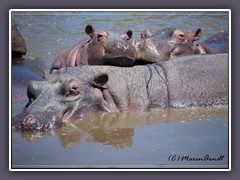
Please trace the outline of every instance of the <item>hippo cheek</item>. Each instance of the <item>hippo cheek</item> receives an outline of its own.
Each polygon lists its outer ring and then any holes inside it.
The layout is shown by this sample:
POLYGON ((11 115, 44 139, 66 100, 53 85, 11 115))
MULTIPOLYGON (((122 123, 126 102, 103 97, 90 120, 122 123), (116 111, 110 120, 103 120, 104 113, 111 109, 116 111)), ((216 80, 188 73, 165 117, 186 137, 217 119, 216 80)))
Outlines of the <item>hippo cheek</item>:
POLYGON ((199 49, 196 45, 187 43, 182 43, 184 44, 179 44, 174 46, 172 51, 170 53, 170 58, 174 58, 184 56, 196 54, 199 54, 200 53, 199 49))

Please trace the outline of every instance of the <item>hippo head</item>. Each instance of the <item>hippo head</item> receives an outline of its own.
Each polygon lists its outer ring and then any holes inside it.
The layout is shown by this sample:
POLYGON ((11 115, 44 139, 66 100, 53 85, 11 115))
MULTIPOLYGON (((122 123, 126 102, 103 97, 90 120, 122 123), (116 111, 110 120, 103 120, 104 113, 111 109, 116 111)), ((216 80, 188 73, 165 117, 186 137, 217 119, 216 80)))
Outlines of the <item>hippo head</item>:
POLYGON ((141 41, 132 41, 133 46, 137 49, 135 56, 136 58, 137 59, 149 61, 162 61, 177 57, 189 55, 193 54, 197 54, 201 53, 201 49, 199 49, 198 44, 194 41, 196 41, 200 38, 201 34, 201 29, 197 29, 192 32, 188 32, 180 29, 172 28, 168 28, 160 30, 148 29, 144 30, 141 34, 141 41))
POLYGON ((108 74, 100 72, 91 74, 91 72, 85 73, 86 74, 80 72, 80 76, 75 73, 69 74, 68 70, 72 68, 64 69, 62 68, 49 76, 43 81, 31 81, 28 86, 27 93, 29 100, 23 112, 16 116, 12 120, 12 126, 15 131, 46 131, 63 125, 70 122, 72 120, 80 120, 89 115, 96 112, 113 112, 117 111, 116 107, 113 103, 108 94, 108 89, 106 84, 108 80, 108 74))
POLYGON ((12 58, 21 58, 23 54, 24 55, 25 55, 27 50, 25 41, 18 29, 18 28, 14 20, 12 18, 11 25, 11 37, 12 53, 12 58))
POLYGON ((131 39, 132 35, 132 31, 128 30, 127 32, 122 34, 109 31, 98 31, 97 33, 92 25, 88 25, 85 27, 85 31, 90 37, 90 39, 81 41, 75 45, 71 47, 65 49, 60 53, 52 64, 50 69, 50 73, 51 73, 61 68, 65 67, 69 67, 85 65, 101 65, 105 64, 121 66, 129 66, 133 65, 134 61, 134 48, 127 42, 131 39))
POLYGON ((121 34, 109 31, 102 31, 96 32, 92 25, 87 25, 85 28, 85 32, 89 35, 91 39, 87 42, 86 48, 89 59, 89 64, 95 64, 95 62, 91 62, 91 60, 94 61, 99 58, 103 58, 104 64, 108 64, 120 66, 131 66, 134 62, 134 50, 132 46, 128 43, 128 40, 130 40, 132 36, 132 32, 133 31, 129 30, 125 33, 121 34))

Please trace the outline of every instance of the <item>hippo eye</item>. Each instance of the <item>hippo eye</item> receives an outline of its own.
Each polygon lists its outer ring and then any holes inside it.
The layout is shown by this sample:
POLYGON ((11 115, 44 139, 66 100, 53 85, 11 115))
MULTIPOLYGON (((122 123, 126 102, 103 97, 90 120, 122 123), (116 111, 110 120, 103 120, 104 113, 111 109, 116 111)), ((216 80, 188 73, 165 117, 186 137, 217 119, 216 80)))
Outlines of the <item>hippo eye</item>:
POLYGON ((78 85, 74 84, 72 85, 71 86, 69 91, 69 95, 70 95, 74 96, 79 94, 80 93, 78 85))
POLYGON ((65 96, 65 101, 73 101, 79 98, 80 96, 80 86, 77 80, 74 79, 70 80, 64 81, 60 88, 60 91, 61 95, 65 96))

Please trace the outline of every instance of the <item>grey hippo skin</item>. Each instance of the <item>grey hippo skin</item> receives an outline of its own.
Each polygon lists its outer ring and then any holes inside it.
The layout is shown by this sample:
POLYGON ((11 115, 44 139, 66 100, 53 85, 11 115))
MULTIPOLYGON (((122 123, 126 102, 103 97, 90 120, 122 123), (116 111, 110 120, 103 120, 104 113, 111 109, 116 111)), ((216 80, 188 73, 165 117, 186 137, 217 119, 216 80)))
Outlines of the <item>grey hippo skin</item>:
POLYGON ((132 39, 131 43, 134 47, 136 49, 135 54, 135 58, 136 62, 140 61, 155 62, 163 61, 179 57, 196 54, 201 54, 228 53, 228 33, 222 33, 212 37, 202 42, 198 42, 201 36, 201 30, 200 28, 193 31, 189 32, 176 28, 167 28, 160 30, 148 29, 144 30, 141 34, 141 40, 132 39))
POLYGON ((176 60, 166 61, 155 64, 151 64, 144 66, 136 66, 129 68, 106 66, 86 66, 63 68, 52 74, 43 81, 32 81, 28 87, 28 95, 29 101, 22 113, 13 118, 12 124, 14 130, 25 131, 45 131, 60 126, 73 120, 81 120, 87 116, 100 111, 107 112, 121 112, 133 110, 144 110, 150 108, 177 107, 202 106, 228 105, 228 54, 217 54, 215 55, 199 55, 183 57, 176 60))
POLYGON ((190 55, 195 54, 200 54, 200 51, 198 47, 195 43, 200 37, 201 35, 201 29, 197 29, 192 32, 185 31, 177 28, 164 28, 166 29, 158 30, 148 29, 144 30, 141 34, 141 40, 132 39, 131 43, 132 45, 135 49, 135 60, 137 61, 141 61, 156 62, 163 61, 177 57, 190 55))
POLYGON ((50 71, 51 72, 64 67, 68 67, 86 65, 101 65, 108 64, 120 66, 130 66, 134 63, 133 58, 134 60, 134 49, 126 42, 131 38, 132 34, 132 30, 129 30, 125 33, 121 34, 109 31, 102 31, 96 32, 92 25, 88 25, 85 27, 85 31, 90 37, 90 39, 80 41, 80 42, 73 46, 65 49, 60 53, 51 66, 50 71))
POLYGON ((26 54, 27 50, 26 44, 24 39, 20 32, 19 31, 17 26, 14 20, 12 18, 11 23, 11 39, 12 43, 11 41, 12 51, 12 59, 16 59, 20 58, 24 55, 26 54))
POLYGON ((220 33, 202 42, 198 43, 199 48, 201 48, 202 52, 205 53, 209 54, 220 53, 228 53, 229 51, 229 37, 228 32, 223 32, 225 33, 220 33))

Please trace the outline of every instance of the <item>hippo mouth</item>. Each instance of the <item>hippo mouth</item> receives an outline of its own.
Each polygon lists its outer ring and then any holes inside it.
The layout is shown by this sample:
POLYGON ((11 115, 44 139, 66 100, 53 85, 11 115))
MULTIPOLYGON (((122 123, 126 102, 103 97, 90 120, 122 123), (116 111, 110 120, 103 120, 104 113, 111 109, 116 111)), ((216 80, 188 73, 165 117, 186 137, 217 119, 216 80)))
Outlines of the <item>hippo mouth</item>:
POLYGON ((48 131, 62 126, 61 118, 55 115, 51 115, 46 112, 44 114, 42 113, 28 113, 27 110, 24 111, 20 114, 12 118, 12 130, 20 132, 25 132, 44 131, 48 131))
POLYGON ((69 107, 62 111, 57 113, 49 112, 51 111, 45 112, 37 112, 31 113, 26 109, 20 114, 12 118, 12 129, 13 131, 24 132, 44 132, 59 128, 66 124, 67 124, 73 120, 82 120, 83 118, 96 111, 97 107, 91 106, 85 106, 80 109, 76 110, 75 108, 71 107, 69 107))

